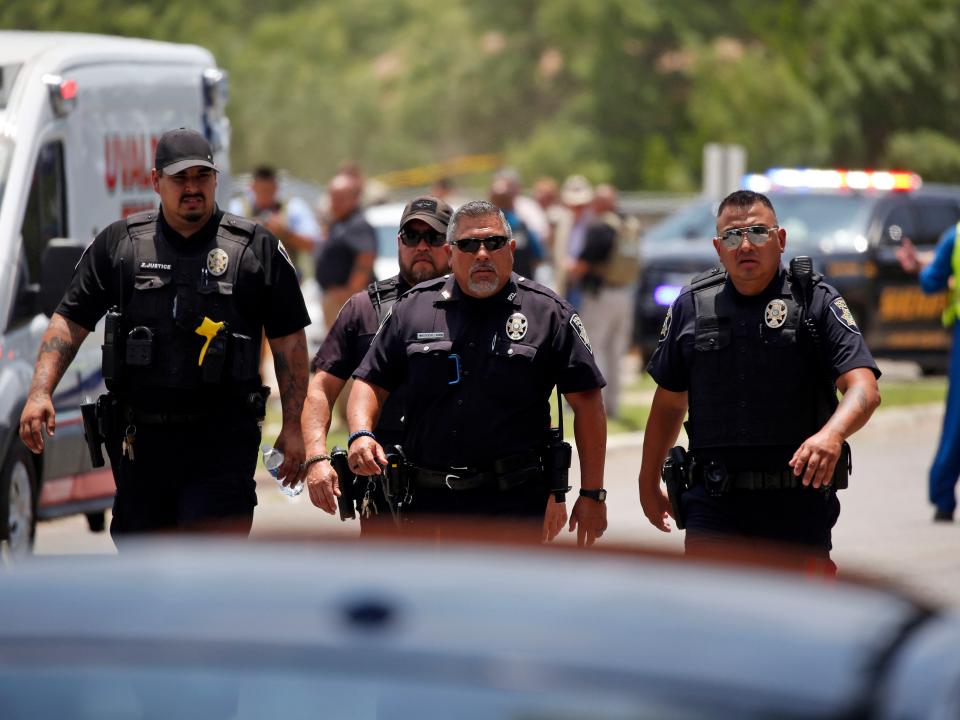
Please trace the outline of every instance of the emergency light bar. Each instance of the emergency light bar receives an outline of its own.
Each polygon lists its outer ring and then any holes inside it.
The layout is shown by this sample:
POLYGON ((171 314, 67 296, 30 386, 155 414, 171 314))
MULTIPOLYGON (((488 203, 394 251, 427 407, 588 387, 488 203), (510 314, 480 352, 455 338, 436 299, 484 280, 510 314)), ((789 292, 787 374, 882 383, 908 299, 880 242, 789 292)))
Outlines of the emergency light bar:
POLYGON ((808 190, 857 190, 910 191, 921 187, 922 183, 920 176, 915 173, 900 171, 883 171, 779 168, 773 168, 762 174, 747 174, 742 177, 741 188, 763 193, 777 189, 808 190))

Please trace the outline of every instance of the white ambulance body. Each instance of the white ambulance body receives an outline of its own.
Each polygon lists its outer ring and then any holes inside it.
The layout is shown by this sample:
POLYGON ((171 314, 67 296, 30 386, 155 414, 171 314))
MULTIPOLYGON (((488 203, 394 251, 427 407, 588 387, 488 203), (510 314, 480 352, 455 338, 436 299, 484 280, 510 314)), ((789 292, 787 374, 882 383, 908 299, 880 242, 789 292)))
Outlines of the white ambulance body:
POLYGON ((224 113, 226 78, 209 52, 200 47, 114 37, 66 33, 0 32, 0 540, 7 538, 6 554, 21 554, 30 550, 36 520, 85 512, 93 530, 103 529, 104 509, 111 507, 114 487, 109 467, 92 469, 83 435, 79 406, 85 397, 93 399, 103 390, 100 369, 102 325, 88 337, 54 395, 58 426, 42 456, 32 456, 19 439, 18 428, 42 334, 84 247, 110 222, 158 204, 150 179, 156 142, 165 130, 184 126, 203 132, 212 143, 221 173, 218 195, 222 205, 229 192, 229 123, 224 113))

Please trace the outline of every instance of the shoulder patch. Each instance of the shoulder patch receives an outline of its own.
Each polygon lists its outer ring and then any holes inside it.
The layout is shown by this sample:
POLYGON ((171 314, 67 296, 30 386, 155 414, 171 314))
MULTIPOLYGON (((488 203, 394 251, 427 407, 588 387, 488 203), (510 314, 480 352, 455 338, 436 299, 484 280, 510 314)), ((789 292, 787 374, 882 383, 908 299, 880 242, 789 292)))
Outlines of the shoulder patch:
POLYGON ((663 342, 668 335, 672 320, 672 316, 673 304, 671 304, 668 309, 661 328, 659 336, 659 342, 663 342))
POLYGON ((580 339, 591 354, 593 354, 591 345, 584 325, 579 315, 575 313, 571 317, 569 322, 577 334, 580 339))
POLYGON ((831 302, 830 308, 837 320, 846 328, 850 331, 857 334, 861 334, 858 328, 853 315, 846 302, 841 296, 831 302))
POLYGON ((282 242, 278 238, 278 249, 281 254, 286 260, 291 267, 296 271, 296 268, 293 262, 291 257, 282 242))

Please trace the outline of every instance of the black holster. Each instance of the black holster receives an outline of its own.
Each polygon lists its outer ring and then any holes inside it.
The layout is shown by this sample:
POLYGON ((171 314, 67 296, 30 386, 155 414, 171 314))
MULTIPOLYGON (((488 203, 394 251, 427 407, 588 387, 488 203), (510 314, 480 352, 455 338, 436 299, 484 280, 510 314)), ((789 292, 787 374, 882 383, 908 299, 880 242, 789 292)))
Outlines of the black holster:
POLYGON ((684 529, 685 524, 681 508, 681 497, 688 488, 687 476, 688 466, 687 450, 681 446, 676 446, 670 449, 662 468, 661 477, 666 486, 668 498, 670 503, 677 529, 684 529))
POLYGON ((356 519, 355 507, 354 486, 356 482, 356 477, 348 467, 348 451, 340 447, 334 447, 330 454, 331 458, 330 462, 337 475, 341 493, 337 500, 339 516, 342 521, 356 519))
POLYGON ((551 428, 547 444, 543 451, 542 460, 543 470, 549 490, 556 497, 569 491, 569 471, 572 461, 572 448, 570 444, 564 441, 559 428, 551 428))
POLYGON ((98 410, 99 402, 88 401, 81 404, 81 410, 85 440, 87 445, 93 467, 103 467, 105 462, 101 446, 105 439, 101 431, 98 416, 98 410))

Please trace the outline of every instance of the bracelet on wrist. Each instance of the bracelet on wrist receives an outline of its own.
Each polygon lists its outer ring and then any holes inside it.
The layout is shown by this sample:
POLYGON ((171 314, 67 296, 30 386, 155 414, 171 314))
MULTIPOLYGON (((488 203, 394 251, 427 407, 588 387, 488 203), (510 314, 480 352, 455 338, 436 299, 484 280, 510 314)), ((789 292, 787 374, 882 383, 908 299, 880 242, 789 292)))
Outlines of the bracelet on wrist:
POLYGON ((355 440, 361 437, 369 437, 374 440, 376 440, 374 433, 368 430, 359 430, 352 433, 348 436, 347 447, 349 448, 355 440))
POLYGON ((304 461, 301 467, 305 470, 311 465, 318 462, 327 461, 331 461, 330 455, 326 454, 318 454, 320 455, 315 455, 308 458, 304 461))

